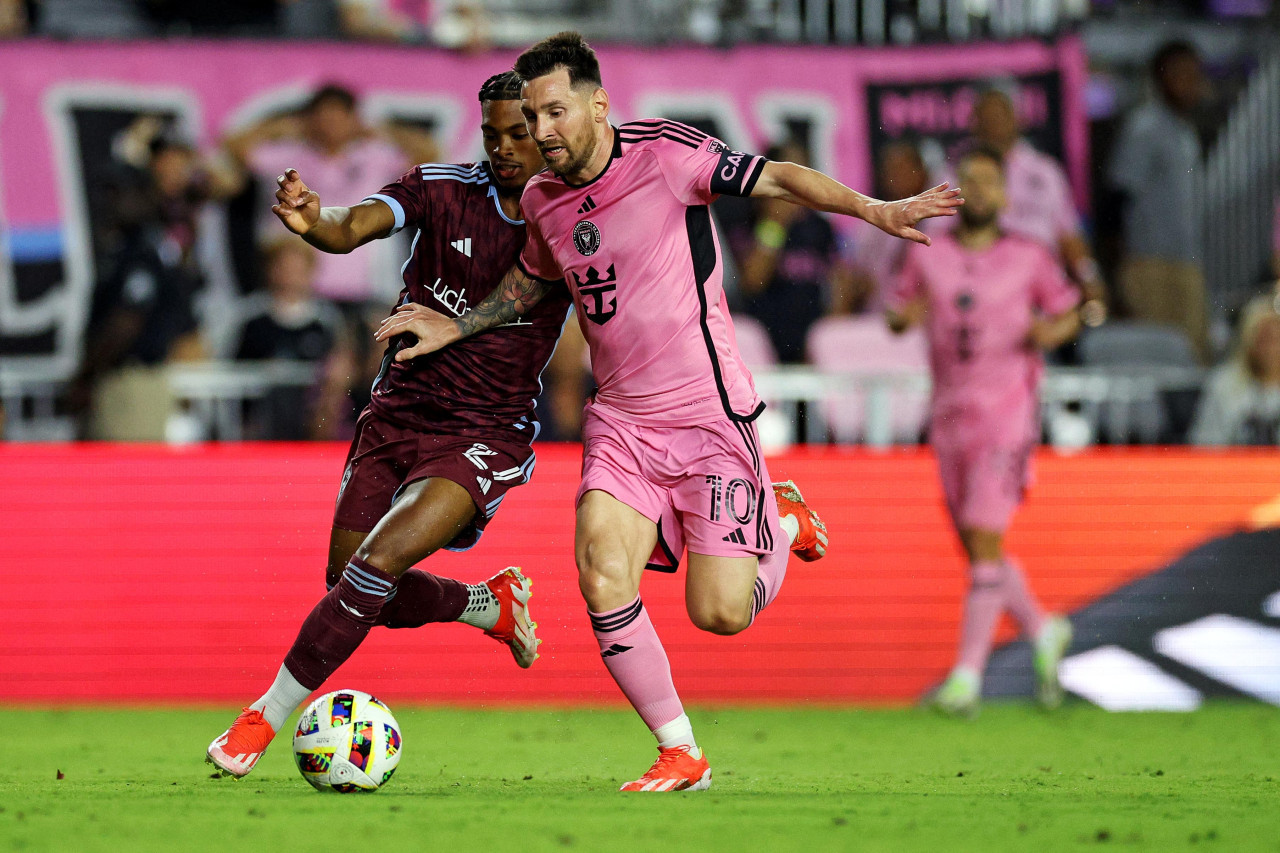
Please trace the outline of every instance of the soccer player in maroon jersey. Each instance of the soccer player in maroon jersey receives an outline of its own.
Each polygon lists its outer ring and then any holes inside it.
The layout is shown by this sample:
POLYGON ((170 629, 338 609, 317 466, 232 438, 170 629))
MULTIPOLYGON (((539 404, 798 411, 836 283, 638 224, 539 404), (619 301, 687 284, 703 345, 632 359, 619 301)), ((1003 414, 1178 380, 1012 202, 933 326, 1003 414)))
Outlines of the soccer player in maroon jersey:
MULTIPOLYGON (((227 775, 246 776, 291 713, 351 655, 373 627, 408 628, 432 622, 459 621, 476 626, 509 647, 518 665, 527 669, 536 660, 538 644, 528 610, 531 582, 518 568, 509 568, 484 583, 470 585, 410 568, 439 549, 464 550, 475 544, 510 488, 528 481, 536 460, 530 445, 539 431, 532 403, 540 392, 539 377, 553 351, 569 309, 569 295, 562 289, 501 328, 410 363, 395 357, 411 341, 392 336, 368 406, 360 416, 338 493, 327 566, 328 593, 307 617, 272 686, 208 747, 207 757, 227 775)), ((525 184, 543 165, 519 109, 520 79, 510 71, 487 80, 480 92, 487 163, 424 164, 352 207, 324 207, 294 169, 281 175, 273 211, 287 228, 324 252, 346 252, 408 226, 417 229, 404 271, 401 304, 426 305, 458 317, 489 293, 515 260, 526 239, 519 201, 525 184)))
POLYGON ((568 283, 588 345, 598 391, 584 413, 584 462, 577 504, 576 553, 579 583, 606 667, 658 741, 659 758, 645 775, 623 786, 626 791, 702 790, 711 785, 711 771, 676 692, 665 652, 637 591, 646 565, 673 565, 687 548, 686 609, 695 626, 727 636, 744 630, 780 590, 790 550, 811 561, 826 551, 826 532, 793 483, 771 484, 753 422, 764 407, 737 352, 723 290, 719 248, 707 205, 719 194, 771 197, 864 219, 895 235, 928 243, 914 226, 925 217, 951 214, 962 202, 945 185, 895 203, 870 199, 813 170, 738 152, 686 125, 654 118, 613 127, 596 57, 578 33, 561 33, 525 51, 514 66, 524 81, 522 111, 550 170, 531 180, 521 201, 530 231, 518 265, 491 296, 459 318, 418 306, 406 306, 386 321, 378 336, 412 333, 419 341, 396 356, 411 359, 523 314, 568 283))

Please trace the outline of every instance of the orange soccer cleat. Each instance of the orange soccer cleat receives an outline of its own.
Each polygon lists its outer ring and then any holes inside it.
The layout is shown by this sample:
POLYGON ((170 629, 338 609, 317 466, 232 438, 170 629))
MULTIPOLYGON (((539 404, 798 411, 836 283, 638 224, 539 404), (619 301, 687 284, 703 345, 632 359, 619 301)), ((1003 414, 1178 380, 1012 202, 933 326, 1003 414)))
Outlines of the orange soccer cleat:
POLYGON ((640 778, 622 786, 619 791, 630 792, 658 792, 707 790, 711 785, 712 775, 708 760, 696 747, 680 746, 667 749, 659 748, 660 755, 651 768, 640 778), (697 758, 692 755, 692 751, 699 751, 697 758))
POLYGON ((798 525, 798 533, 790 549, 801 559, 808 562, 816 561, 825 555, 828 543, 828 537, 825 525, 816 513, 808 507, 794 481, 789 480, 781 483, 774 483, 773 487, 780 517, 793 517, 798 525))
POLYGON ((275 736, 275 731, 259 711, 245 708, 228 730, 212 742, 207 751, 206 762, 214 764, 223 774, 239 778, 249 774, 275 736))
POLYGON ((536 625, 529 617, 528 602, 531 596, 532 581, 516 567, 509 567, 485 582, 498 602, 501 611, 496 624, 484 632, 489 636, 509 646, 516 663, 523 668, 529 668, 539 656, 537 650, 541 642, 535 635, 536 625))

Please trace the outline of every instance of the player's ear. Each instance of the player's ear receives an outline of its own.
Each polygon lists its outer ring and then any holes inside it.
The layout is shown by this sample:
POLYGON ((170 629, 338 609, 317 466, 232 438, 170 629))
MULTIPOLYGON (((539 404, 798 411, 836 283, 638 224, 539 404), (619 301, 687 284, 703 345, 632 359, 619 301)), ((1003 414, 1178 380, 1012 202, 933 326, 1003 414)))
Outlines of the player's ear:
POLYGON ((610 103, 608 93, 602 88, 597 88, 592 95, 591 102, 593 118, 597 121, 603 121, 607 119, 610 111, 610 103))

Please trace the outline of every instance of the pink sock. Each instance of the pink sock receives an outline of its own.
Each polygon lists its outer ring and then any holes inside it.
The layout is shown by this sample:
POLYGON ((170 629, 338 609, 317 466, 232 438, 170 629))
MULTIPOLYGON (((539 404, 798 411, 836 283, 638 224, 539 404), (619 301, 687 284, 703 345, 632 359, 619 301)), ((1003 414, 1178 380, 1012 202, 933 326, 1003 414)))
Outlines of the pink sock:
POLYGON ((684 712, 672 680, 669 663, 662 645, 639 596, 629 605, 602 613, 588 613, 605 664, 615 681, 651 731, 681 716, 684 712))
POLYGON ((785 532, 780 527, 776 527, 774 546, 772 551, 760 556, 758 563, 758 574, 752 600, 752 621, 777 596, 784 580, 790 554, 790 542, 785 532))
POLYGON ((1025 575, 1020 565, 1014 560, 1006 558, 1005 563, 1006 568, 1004 584, 1006 606, 1019 625, 1025 637, 1033 642, 1039 635, 1044 623, 1045 612, 1028 587, 1025 575))
POLYGON ((970 566, 970 588, 965 600, 958 664, 967 667, 980 674, 984 671, 1004 604, 1005 597, 1004 578, 1007 573, 1006 568, 1002 563, 994 561, 977 561, 970 566))

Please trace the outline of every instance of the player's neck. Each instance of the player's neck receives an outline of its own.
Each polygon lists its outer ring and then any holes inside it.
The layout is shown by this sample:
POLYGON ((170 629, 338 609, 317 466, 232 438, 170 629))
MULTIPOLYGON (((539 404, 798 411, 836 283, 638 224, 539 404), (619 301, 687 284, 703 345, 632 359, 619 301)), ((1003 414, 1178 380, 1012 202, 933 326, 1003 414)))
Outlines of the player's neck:
POLYGON ((510 194, 500 190, 498 192, 498 201, 503 214, 509 219, 514 220, 518 220, 522 219, 520 206, 521 194, 510 194))
POLYGON ((998 223, 993 223, 980 226, 969 226, 962 224, 955 229, 954 235, 958 243, 967 250, 980 251, 987 249, 1000 239, 1001 233, 998 223))
POLYGON ((596 149, 590 161, 578 172, 565 176, 566 183, 574 185, 581 185, 593 180, 605 171, 612 159, 614 144, 614 128, 610 125, 605 123, 603 136, 598 140, 596 149))

